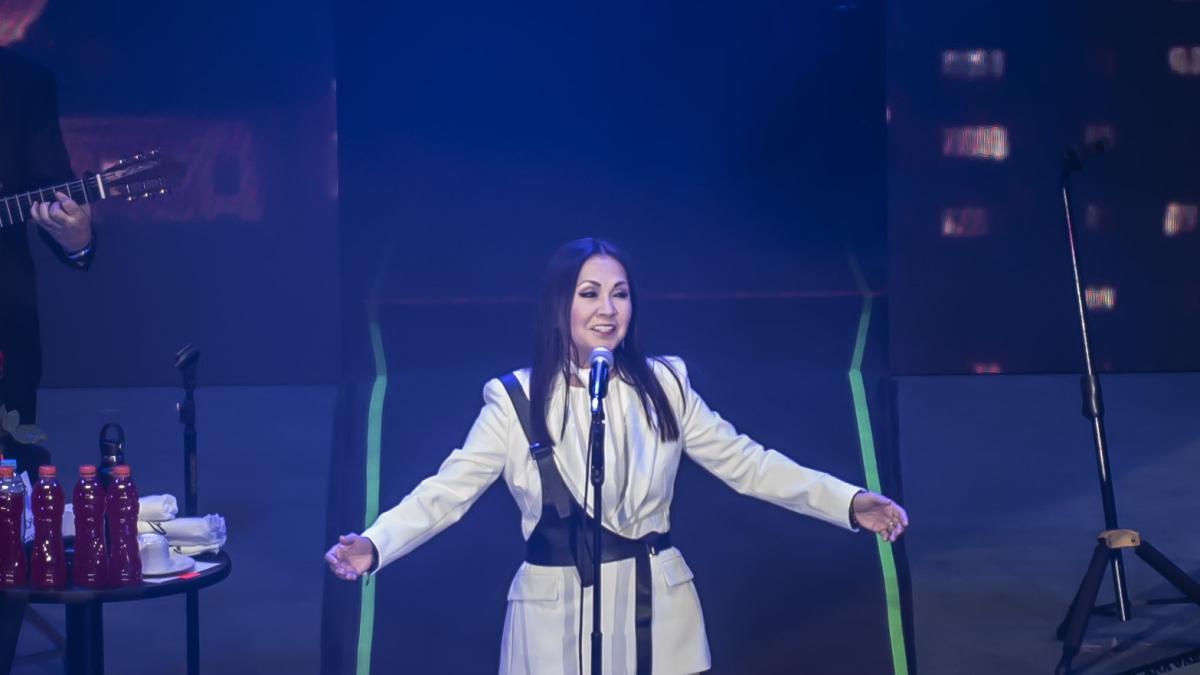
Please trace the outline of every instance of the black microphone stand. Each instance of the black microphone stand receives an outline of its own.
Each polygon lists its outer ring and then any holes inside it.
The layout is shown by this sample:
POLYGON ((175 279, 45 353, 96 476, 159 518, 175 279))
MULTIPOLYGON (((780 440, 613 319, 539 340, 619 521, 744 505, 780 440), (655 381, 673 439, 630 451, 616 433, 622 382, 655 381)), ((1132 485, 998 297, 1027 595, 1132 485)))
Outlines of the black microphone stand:
POLYGON ((593 548, 592 552, 593 574, 593 587, 591 649, 591 674, 602 675, 602 647, 601 614, 602 597, 601 588, 602 543, 602 488, 605 481, 604 441, 606 423, 602 396, 592 396, 591 401, 591 421, 588 453, 591 459, 590 480, 593 487, 593 548))
MULTIPOLYGON (((195 346, 188 344, 177 353, 175 359, 175 366, 181 373, 185 399, 176 405, 180 420, 184 427, 184 471, 185 485, 184 516, 191 517, 198 515, 197 496, 197 467, 195 391, 196 385, 196 368, 201 353, 195 346)), ((199 648, 198 627, 199 621, 198 590, 191 590, 186 593, 187 661, 187 675, 199 675, 199 648)))
MULTIPOLYGON (((1115 597, 1115 614, 1122 623, 1130 619, 1131 610, 1121 549, 1130 548, 1161 576, 1181 591, 1193 602, 1200 604, 1200 585, 1153 547, 1134 530, 1119 529, 1116 505, 1103 420, 1103 408, 1100 382, 1095 372, 1090 342, 1086 305, 1081 284, 1073 221, 1070 182, 1071 174, 1083 168, 1083 154, 1069 147, 1064 158, 1060 179, 1061 191, 1073 273, 1085 369, 1081 379, 1083 403, 1082 413, 1091 423, 1096 454, 1106 529, 1100 533, 1088 568, 1064 619, 1057 629, 1057 637, 1063 641, 1063 652, 1055 675, 1068 675, 1071 671, 1071 661, 1078 654, 1090 615, 1097 610, 1095 604, 1106 567, 1112 568, 1115 597)), ((1096 154, 1106 151, 1104 143, 1096 143, 1084 150, 1096 154)))
POLYGON ((175 365, 182 375, 182 384, 185 394, 185 400, 176 404, 180 420, 184 427, 184 461, 185 495, 184 515, 190 517, 198 515, 197 490, 196 408, 194 395, 196 387, 196 368, 201 353, 197 348, 190 344, 184 347, 176 354, 175 365))

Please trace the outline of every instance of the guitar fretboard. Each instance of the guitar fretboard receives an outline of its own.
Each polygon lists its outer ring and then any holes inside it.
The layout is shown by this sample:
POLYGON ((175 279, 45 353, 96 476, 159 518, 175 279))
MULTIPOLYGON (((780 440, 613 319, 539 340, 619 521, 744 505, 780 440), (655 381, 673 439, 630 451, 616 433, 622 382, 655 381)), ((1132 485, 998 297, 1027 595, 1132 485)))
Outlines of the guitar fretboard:
POLYGON ((87 204, 105 197, 95 176, 0 198, 0 228, 24 222, 29 218, 30 209, 34 203, 56 201, 55 192, 63 192, 80 204, 87 204))

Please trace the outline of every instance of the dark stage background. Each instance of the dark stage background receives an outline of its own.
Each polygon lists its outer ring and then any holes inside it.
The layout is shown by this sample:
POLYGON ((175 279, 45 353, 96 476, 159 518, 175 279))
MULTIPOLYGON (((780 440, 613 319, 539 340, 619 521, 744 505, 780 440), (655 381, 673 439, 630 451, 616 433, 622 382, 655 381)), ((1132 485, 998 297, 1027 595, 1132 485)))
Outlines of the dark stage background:
POLYGON ((889 200, 891 323, 891 365, 896 373, 1077 372, 1083 367, 1058 175, 1064 147, 1107 138, 1112 151, 1094 159, 1075 179, 1075 216, 1083 285, 1089 289, 1096 366, 1106 371, 1172 371, 1200 369, 1200 282, 1198 216, 1200 208, 1200 129, 1195 122, 1200 94, 1200 3, 1170 0, 1136 3, 1080 0, 1025 2, 888 3, 889 200))
POLYGON ((97 256, 84 276, 55 262, 39 241, 33 245, 39 272, 47 387, 177 385, 173 353, 189 341, 202 348, 201 384, 333 383, 338 377, 339 306, 337 294, 336 165, 333 69, 332 4, 319 0, 182 4, 146 2, 95 3, 25 0, 0 3, 0 40, 55 71, 64 136, 76 172, 95 170, 125 156, 159 146, 189 167, 169 198, 129 204, 109 200, 96 205, 97 256))
MULTIPOLYGON (((865 478, 848 372, 868 297, 872 298, 865 369, 874 406, 884 341, 884 140, 882 2, 843 5, 779 3, 744 5, 642 4, 493 6, 481 3, 338 7, 338 98, 342 296, 346 377, 340 397, 328 536, 364 528, 377 507, 363 497, 378 480, 378 510, 395 504, 461 442, 479 406, 485 380, 529 363, 533 298, 548 253, 568 239, 589 234, 614 238, 633 252, 646 299, 643 324, 651 351, 682 355, 709 404, 767 445, 858 483, 865 478)), ((880 558, 874 542, 739 496, 687 461, 679 478, 672 533, 695 570, 710 633, 715 672, 793 673, 809 664, 826 673, 887 672, 893 667, 880 558)), ((382 572, 368 587, 326 580, 324 672, 403 669, 434 673, 487 672, 496 668, 507 587, 523 552, 517 512, 503 487, 493 486, 455 527, 382 572)), ((879 453, 887 454, 886 420, 880 418, 879 453)))

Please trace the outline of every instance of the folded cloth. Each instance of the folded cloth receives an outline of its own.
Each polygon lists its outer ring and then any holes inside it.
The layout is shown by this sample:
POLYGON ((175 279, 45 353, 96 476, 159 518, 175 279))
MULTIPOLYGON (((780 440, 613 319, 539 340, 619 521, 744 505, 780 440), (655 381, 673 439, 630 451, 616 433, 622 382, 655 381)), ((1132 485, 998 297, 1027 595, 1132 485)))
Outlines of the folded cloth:
MULTIPOLYGON (((174 519, 178 511, 176 498, 172 495, 166 494, 162 495, 151 495, 139 499, 139 523, 145 521, 158 522, 174 519)), ((64 536, 74 536, 75 532, 73 508, 73 504, 67 503, 64 508, 62 532, 64 536)), ((154 530, 144 530, 139 527, 139 534, 154 530)), ((31 516, 27 521, 32 522, 31 516)))
POLYGON ((178 507, 176 497, 168 494, 152 495, 139 498, 139 521, 162 521, 174 519, 178 512, 178 507))
POLYGON ((164 535, 170 545, 207 546, 224 546, 226 539, 226 525, 223 517, 216 514, 211 514, 201 517, 186 517, 163 521, 138 521, 138 533, 142 534, 155 532, 164 535))
POLYGON ((214 544, 209 546, 191 545, 171 545, 170 549, 176 553, 192 557, 203 554, 210 553, 218 553, 221 547, 218 545, 214 544))

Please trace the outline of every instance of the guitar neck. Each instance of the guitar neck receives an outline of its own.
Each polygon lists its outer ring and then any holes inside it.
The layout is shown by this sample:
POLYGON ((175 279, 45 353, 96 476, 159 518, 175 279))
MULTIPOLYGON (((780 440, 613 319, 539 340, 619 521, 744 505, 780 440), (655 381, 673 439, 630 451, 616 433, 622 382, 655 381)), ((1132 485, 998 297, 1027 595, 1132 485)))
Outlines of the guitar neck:
POLYGON ((110 196, 100 178, 94 175, 85 178, 22 193, 7 196, 0 198, 0 228, 23 223, 29 218, 30 209, 34 203, 56 201, 55 192, 63 192, 80 204, 86 204, 104 199, 110 196))

